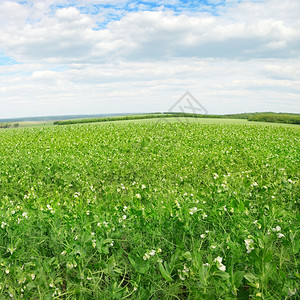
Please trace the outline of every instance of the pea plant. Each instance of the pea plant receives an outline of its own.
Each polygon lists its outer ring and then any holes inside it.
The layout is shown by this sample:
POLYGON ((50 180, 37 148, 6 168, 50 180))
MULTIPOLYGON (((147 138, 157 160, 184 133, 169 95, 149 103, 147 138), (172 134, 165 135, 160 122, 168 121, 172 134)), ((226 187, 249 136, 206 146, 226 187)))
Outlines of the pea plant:
POLYGON ((299 295, 299 152, 299 128, 256 125, 186 123, 182 122, 138 122, 126 123, 83 124, 38 128, 20 128, 0 132, 0 299, 234 299, 298 299, 299 295))

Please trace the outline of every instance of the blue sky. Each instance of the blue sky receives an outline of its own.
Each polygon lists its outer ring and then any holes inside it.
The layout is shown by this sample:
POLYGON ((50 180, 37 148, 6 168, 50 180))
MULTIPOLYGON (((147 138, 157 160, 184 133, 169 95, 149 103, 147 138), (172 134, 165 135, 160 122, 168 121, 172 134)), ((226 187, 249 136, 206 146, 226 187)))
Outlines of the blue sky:
POLYGON ((0 65, 10 65, 17 64, 17 63, 14 59, 10 57, 5 55, 3 51, 2 54, 0 51, 0 65))
POLYGON ((263 1, 241 0, 214 0, 192 1, 168 0, 153 1, 93 0, 33 0, 25 1, 7 0, 0 3, 0 118, 46 115, 155 111, 166 111, 188 89, 210 113, 229 113, 249 111, 276 111, 299 112, 300 95, 300 23, 299 18, 300 0, 267 0, 263 1))

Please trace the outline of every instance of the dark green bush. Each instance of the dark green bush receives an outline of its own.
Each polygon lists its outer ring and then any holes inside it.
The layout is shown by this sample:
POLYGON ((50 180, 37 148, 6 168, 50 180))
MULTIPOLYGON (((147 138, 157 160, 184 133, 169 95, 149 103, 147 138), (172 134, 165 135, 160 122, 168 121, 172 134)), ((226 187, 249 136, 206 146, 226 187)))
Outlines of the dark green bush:
POLYGON ((277 113, 279 114, 272 113, 268 113, 266 114, 259 114, 252 116, 251 115, 248 119, 249 121, 253 121, 268 122, 281 123, 296 124, 300 124, 300 115, 298 114, 287 114, 277 113))

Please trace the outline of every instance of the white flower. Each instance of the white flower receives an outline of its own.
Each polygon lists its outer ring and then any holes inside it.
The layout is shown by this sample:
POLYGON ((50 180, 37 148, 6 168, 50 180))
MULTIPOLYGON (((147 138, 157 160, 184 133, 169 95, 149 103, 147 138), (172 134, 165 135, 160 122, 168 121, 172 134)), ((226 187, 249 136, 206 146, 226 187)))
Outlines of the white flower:
POLYGON ((183 280, 185 280, 185 278, 186 277, 182 276, 181 272, 183 271, 179 269, 177 270, 179 274, 178 274, 180 279, 183 280))
POLYGON ((140 194, 136 194, 136 198, 141 199, 141 195, 140 194))
POLYGON ((246 239, 245 241, 244 239, 246 250, 247 248, 247 253, 250 253, 253 249, 254 251, 254 244, 253 246, 254 242, 253 239, 246 239))
POLYGON ((186 274, 190 271, 189 270, 186 266, 187 265, 184 265, 184 269, 181 271, 186 274))
POLYGON ((205 234, 202 234, 199 236, 203 239, 206 237, 205 234))
POLYGON ((23 277, 19 279, 18 282, 20 284, 21 284, 25 283, 26 279, 26 277, 23 277))
POLYGON ((146 187, 144 184, 140 187, 143 189, 147 188, 146 187))
POLYGON ((2 222, 1 223, 1 228, 4 228, 7 224, 8 223, 2 222))
POLYGON ((217 262, 222 263, 223 258, 219 256, 213 260, 215 261, 213 262, 217 262))
POLYGON ((278 238, 281 238, 286 236, 281 233, 279 233, 277 234, 278 238))
POLYGON ((8 247, 7 251, 11 253, 9 254, 13 254, 13 252, 17 249, 12 247, 14 246, 9 246, 11 247, 8 247))
POLYGON ((128 217, 125 215, 123 215, 122 218, 124 220, 128 217))
POLYGON ((203 213, 202 217, 203 219, 207 218, 207 214, 205 213, 203 213))
POLYGON ((275 228, 272 228, 273 232, 280 232, 281 231, 281 227, 277 225, 275 228))
POLYGON ((219 266, 219 268, 220 270, 225 272, 226 270, 226 266, 222 264, 219 266))
POLYGON ((61 252, 61 256, 62 254, 63 256, 67 254, 66 253, 68 252, 65 251, 61 252))
POLYGON ((217 266, 219 269, 220 270, 225 272, 226 268, 226 266, 222 264, 222 260, 223 258, 219 256, 213 260, 215 261, 213 262, 216 262, 217 266))
POLYGON ((156 253, 156 251, 154 250, 152 250, 147 253, 145 253, 145 255, 143 257, 144 260, 146 260, 150 258, 150 256, 154 256, 156 253))
POLYGON ((192 215, 198 211, 197 207, 194 207, 190 209, 189 213, 192 215))
POLYGON ((71 263, 67 263, 66 266, 68 269, 72 269, 73 268, 73 264, 71 263))
POLYGON ((144 260, 146 260, 150 258, 150 255, 147 253, 145 253, 145 255, 143 257, 144 260))

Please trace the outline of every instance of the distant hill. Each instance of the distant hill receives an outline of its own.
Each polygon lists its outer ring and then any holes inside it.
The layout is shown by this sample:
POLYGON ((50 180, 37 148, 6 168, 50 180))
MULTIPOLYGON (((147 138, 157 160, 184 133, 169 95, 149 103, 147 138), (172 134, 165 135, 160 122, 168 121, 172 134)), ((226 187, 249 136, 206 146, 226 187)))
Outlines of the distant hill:
POLYGON ((57 121, 64 120, 81 119, 94 118, 109 117, 118 116, 131 115, 134 113, 112 113, 110 114, 103 114, 83 115, 70 115, 50 116, 44 116, 30 117, 12 118, 0 119, 1 124, 2 123, 13 122, 20 122, 39 121, 57 121))
POLYGON ((30 117, 18 118, 14 118, 0 119, 0 123, 6 123, 1 125, 0 127, 4 128, 5 126, 10 127, 11 124, 7 124, 9 123, 18 122, 49 122, 53 121, 54 125, 73 124, 80 123, 101 122, 118 120, 137 119, 145 119, 150 118, 180 116, 185 117, 208 118, 216 118, 239 119, 247 119, 250 121, 260 121, 275 122, 290 123, 299 124, 300 114, 294 113, 285 113, 263 112, 244 113, 230 114, 216 115, 202 114, 194 114, 178 112, 154 112, 152 113, 118 113, 104 114, 82 115, 72 115, 50 116, 30 117))
POLYGON ((129 115, 109 116, 104 117, 88 118, 82 118, 63 120, 54 121, 53 125, 61 125, 78 124, 87 123, 104 122, 132 120, 140 119, 163 118, 181 117, 202 118, 208 118, 231 119, 247 119, 250 121, 258 121, 258 119, 254 119, 260 115, 259 121, 286 123, 295 124, 299 124, 300 114, 274 113, 243 113, 237 114, 217 115, 201 114, 197 114, 177 112, 165 112, 163 113, 133 114, 129 115), (265 116, 271 116, 271 118, 265 118, 265 116))

